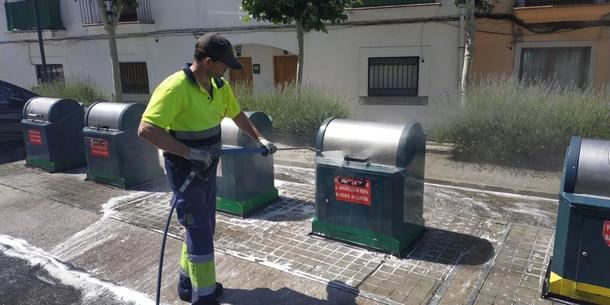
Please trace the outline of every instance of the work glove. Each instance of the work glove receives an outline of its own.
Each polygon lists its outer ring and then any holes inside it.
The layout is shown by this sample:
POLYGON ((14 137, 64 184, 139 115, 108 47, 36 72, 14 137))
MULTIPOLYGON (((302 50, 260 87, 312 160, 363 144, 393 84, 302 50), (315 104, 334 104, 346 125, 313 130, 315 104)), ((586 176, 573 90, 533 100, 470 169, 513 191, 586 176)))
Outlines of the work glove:
POLYGON ((211 176, 215 175, 215 171, 216 165, 219 161, 221 153, 220 146, 212 146, 199 149, 195 148, 191 148, 188 159, 193 163, 193 169, 198 177, 204 181, 208 181, 211 176))
POLYGON ((265 156, 273 154, 277 151, 277 148, 274 143, 273 143, 269 141, 265 138, 263 137, 259 137, 256 141, 259 147, 263 147, 266 149, 266 153, 262 154, 265 156))
POLYGON ((189 154, 190 155, 186 158, 192 161, 197 164, 200 169, 204 169, 204 170, 210 167, 213 161, 213 157, 212 153, 206 150, 200 149, 195 149, 191 148, 189 154))

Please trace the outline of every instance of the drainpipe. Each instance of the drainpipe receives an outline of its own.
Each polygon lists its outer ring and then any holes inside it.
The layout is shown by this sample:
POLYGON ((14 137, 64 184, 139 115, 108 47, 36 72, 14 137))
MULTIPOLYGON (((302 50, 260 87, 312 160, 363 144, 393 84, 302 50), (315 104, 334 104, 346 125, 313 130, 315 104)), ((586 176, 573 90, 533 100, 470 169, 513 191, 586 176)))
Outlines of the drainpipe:
POLYGON ((465 40, 465 6, 462 2, 458 5, 459 13, 459 36, 457 50, 458 50, 457 59, 458 57, 457 73, 457 77, 458 81, 457 84, 457 88, 461 88, 462 77, 463 67, 464 54, 465 40))
POLYGON ((34 0, 32 1, 33 5, 33 8, 35 17, 35 21, 37 30, 38 39, 40 51, 42 66, 42 82, 43 84, 47 82, 47 70, 45 54, 44 49, 44 45, 41 30, 40 20, 38 8, 37 3, 38 0, 34 0))

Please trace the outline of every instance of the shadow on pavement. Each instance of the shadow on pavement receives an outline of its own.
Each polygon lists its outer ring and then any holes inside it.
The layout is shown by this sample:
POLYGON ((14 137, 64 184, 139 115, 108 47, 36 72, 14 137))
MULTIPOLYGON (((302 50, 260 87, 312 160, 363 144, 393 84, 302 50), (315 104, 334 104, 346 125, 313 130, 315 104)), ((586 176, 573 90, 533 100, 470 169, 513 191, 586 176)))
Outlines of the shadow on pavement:
POLYGON ((489 261, 493 256, 495 252, 493 246, 488 240, 465 234, 433 228, 427 228, 423 237, 415 245, 412 251, 406 258, 443 264, 468 265, 480 265, 489 261))
POLYGON ((273 290, 268 288, 257 288, 249 290, 224 288, 224 296, 220 299, 221 304, 240 305, 258 305, 263 304, 276 305, 282 305, 286 304, 295 305, 356 305, 356 298, 359 293, 358 288, 354 288, 340 281, 332 281, 327 284, 326 288, 327 294, 326 299, 318 299, 288 288, 281 288, 277 290, 273 290))
POLYGON ((7 142, 0 142, 0 164, 8 163, 25 159, 26 155, 25 149, 24 145, 22 141, 11 141, 7 142))

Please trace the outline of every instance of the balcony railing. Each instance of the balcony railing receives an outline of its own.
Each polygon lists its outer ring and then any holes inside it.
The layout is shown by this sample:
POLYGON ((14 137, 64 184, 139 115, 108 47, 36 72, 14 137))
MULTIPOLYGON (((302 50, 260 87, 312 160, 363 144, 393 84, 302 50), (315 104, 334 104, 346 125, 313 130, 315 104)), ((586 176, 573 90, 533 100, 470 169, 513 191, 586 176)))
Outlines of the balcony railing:
MULTIPOLYGON (((7 22, 7 30, 11 31, 20 30, 31 30, 36 29, 36 23, 34 11, 33 0, 24 0, 26 1, 10 2, 4 2, 7 22)), ((64 29, 62 22, 60 8, 60 0, 47 0, 45 1, 38 1, 37 6, 39 15, 40 27, 43 29, 52 29, 56 30, 60 29, 64 29)))
POLYGON ((429 3, 433 3, 436 1, 434 0, 362 0, 360 4, 357 4, 353 6, 354 8, 371 7, 384 6, 401 5, 414 4, 429 3))
MULTIPOLYGON (((153 23, 154 21, 152 17, 150 4, 150 0, 138 0, 138 7, 126 8, 122 13, 119 20, 119 23, 126 22, 153 23)), ((97 25, 102 24, 102 21, 99 9, 98 10, 97 0, 79 0, 82 25, 97 25)))
POLYGON ((610 2, 609 0, 515 0, 515 7, 526 7, 539 6, 560 5, 564 5, 585 4, 595 4, 606 3, 610 2))

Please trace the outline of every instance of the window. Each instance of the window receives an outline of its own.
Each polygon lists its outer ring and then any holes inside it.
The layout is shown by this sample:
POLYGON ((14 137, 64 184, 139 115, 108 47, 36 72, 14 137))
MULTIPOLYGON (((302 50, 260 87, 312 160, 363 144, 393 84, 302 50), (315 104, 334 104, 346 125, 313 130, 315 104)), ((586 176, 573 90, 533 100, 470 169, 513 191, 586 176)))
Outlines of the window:
POLYGON ((142 62, 134 62, 132 63, 120 63, 120 68, 122 91, 123 93, 144 94, 149 94, 149 87, 146 63, 142 62))
MULTIPOLYGON (((46 64, 46 80, 49 81, 62 81, 64 80, 64 76, 63 65, 59 64, 46 64)), ((43 76, 42 74, 43 70, 42 65, 36 65, 36 75, 38 83, 38 84, 42 84, 43 76)))
MULTIPOLYGON (((138 6, 128 6, 124 8, 120 15, 119 22, 129 22, 150 23, 154 22, 151 11, 150 0, 137 0, 138 6)), ((98 6, 97 0, 73 0, 79 2, 82 25, 97 25, 102 24, 101 13, 98 6)), ((104 2, 108 5, 108 0, 104 2)), ((53 0, 58 1, 60 0, 53 0)))
POLYGON ((588 77, 590 65, 591 47, 545 47, 541 48, 521 48, 521 55, 519 75, 519 79, 532 82, 552 82, 558 85, 565 86, 574 85, 580 88, 586 87, 588 83, 588 77))
POLYGON ((418 96, 419 59, 416 55, 415 57, 372 57, 368 59, 368 96, 418 96))
MULTIPOLYGON (((20 30, 36 30, 36 22, 33 7, 33 0, 26 0, 24 1, 12 1, 10 2, 4 1, 4 5, 6 16, 7 26, 7 30, 11 31, 20 30)), ((37 6, 39 14, 39 22, 41 29, 58 30, 64 29, 61 17, 60 0, 48 0, 44 1, 37 1, 37 6)))
POLYGON ((119 20, 119 22, 133 22, 138 21, 137 7, 133 6, 126 6, 121 13, 119 20))

